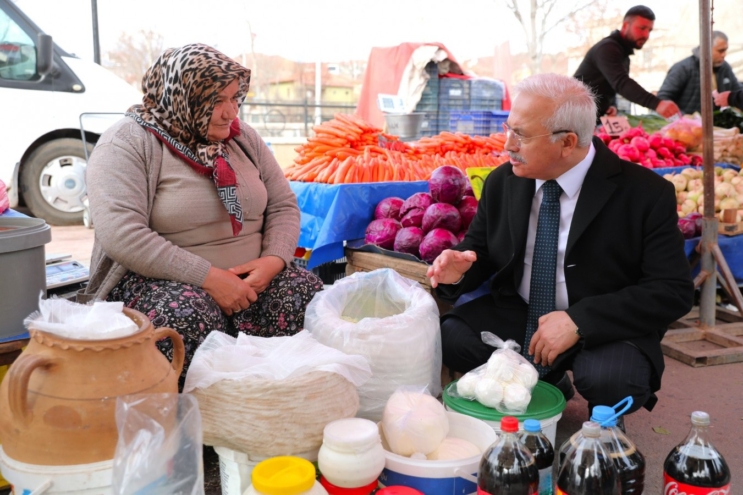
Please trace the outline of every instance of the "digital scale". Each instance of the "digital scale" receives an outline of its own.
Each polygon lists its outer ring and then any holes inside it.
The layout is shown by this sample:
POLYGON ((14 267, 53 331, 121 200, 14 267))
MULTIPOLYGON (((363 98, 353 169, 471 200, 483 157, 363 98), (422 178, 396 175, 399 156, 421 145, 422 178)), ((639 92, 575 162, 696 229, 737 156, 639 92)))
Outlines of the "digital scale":
POLYGON ((79 284, 89 279, 89 269, 77 261, 70 259, 72 255, 57 255, 51 254, 46 256, 46 286, 47 290, 54 289, 61 287, 79 284))

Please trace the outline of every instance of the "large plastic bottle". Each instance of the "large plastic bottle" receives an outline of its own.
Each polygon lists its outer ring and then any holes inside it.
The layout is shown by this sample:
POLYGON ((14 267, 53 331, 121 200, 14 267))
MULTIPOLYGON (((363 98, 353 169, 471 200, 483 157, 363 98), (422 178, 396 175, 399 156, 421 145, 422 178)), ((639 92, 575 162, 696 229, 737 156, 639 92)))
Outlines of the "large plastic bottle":
POLYGON ((479 466, 477 479, 478 483, 477 495, 538 495, 539 479, 539 472, 533 455, 519 440, 516 434, 518 430, 518 420, 510 415, 501 419, 501 433, 494 444, 484 453, 479 466))
POLYGON ((549 439, 542 433, 541 424, 538 420, 532 419, 528 419, 524 421, 524 431, 518 434, 520 442, 527 447, 534 457, 539 473, 539 484, 538 495, 553 495, 552 470, 555 456, 554 449, 549 439))
POLYGON ((574 448, 568 450, 564 461, 559 470, 558 475, 556 495, 620 495, 621 491, 619 477, 613 462, 601 441, 601 427, 595 422, 589 421, 584 423, 577 443, 574 448))
POLYGON ((730 469, 721 454, 713 447, 708 438, 708 429, 710 422, 710 417, 706 412, 696 411, 691 414, 692 427, 686 439, 672 450, 667 457, 664 464, 664 493, 668 494, 709 495, 732 495, 730 469))
POLYGON ((644 487, 645 469, 645 458, 635 445, 617 425, 618 415, 615 410, 621 403, 614 407, 598 406, 594 407, 591 420, 600 424, 601 428, 601 441, 608 451, 618 472, 622 489, 622 495, 642 495, 644 487))

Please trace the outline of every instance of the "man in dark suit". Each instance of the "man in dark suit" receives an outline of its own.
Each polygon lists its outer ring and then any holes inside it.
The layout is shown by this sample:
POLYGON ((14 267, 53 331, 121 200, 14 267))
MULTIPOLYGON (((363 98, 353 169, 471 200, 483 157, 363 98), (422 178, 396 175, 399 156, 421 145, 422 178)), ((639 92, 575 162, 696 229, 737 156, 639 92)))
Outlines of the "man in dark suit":
POLYGON ((427 273, 442 299, 453 301, 490 279, 488 294, 457 307, 442 317, 443 362, 451 370, 464 373, 486 362, 494 349, 481 342, 480 332, 489 330, 503 339, 512 339, 522 345, 524 355, 536 365, 542 379, 557 385, 569 399, 573 390, 565 371, 572 368, 575 386, 590 405, 613 405, 630 394, 635 402, 630 412, 644 406, 650 410, 654 406, 664 366, 660 343, 668 325, 691 310, 694 290, 680 232, 673 185, 653 172, 620 159, 593 135, 596 106, 591 90, 577 79, 545 73, 527 79, 520 84, 505 128, 510 162, 499 167, 487 177, 476 215, 462 244, 439 255, 427 273))

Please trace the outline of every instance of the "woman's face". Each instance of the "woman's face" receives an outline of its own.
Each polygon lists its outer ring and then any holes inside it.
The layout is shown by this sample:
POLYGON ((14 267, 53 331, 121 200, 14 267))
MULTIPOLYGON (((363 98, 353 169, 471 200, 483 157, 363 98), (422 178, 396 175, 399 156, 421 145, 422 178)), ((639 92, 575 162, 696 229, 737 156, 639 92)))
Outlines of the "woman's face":
POLYGON ((209 124, 207 132, 207 139, 210 141, 220 141, 229 137, 230 131, 230 123, 237 117, 238 109, 238 102, 236 96, 239 89, 238 79, 236 78, 219 93, 209 124))

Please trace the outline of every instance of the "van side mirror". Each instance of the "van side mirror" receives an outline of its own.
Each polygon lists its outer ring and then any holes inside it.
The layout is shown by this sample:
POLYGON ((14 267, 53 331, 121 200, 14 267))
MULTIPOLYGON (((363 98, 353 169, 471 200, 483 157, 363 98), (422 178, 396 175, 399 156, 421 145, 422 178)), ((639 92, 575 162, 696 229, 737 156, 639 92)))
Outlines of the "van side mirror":
POLYGON ((37 48, 36 73, 42 78, 49 74, 52 70, 53 64, 53 45, 52 38, 49 34, 38 33, 37 48))

